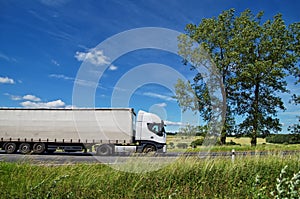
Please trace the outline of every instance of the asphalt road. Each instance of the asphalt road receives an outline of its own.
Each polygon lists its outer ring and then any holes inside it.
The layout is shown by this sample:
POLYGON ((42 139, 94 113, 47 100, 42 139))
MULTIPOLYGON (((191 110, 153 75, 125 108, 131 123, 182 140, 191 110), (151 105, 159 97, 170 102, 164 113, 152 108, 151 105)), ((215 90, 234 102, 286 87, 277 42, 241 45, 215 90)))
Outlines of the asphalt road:
MULTIPOLYGON (((45 154, 41 155, 33 154, 26 155, 20 154, 7 154, 3 151, 0 151, 0 161, 11 162, 26 162, 31 164, 52 165, 60 165, 73 164, 84 163, 91 164, 95 163, 108 164, 118 164, 125 163, 129 161, 133 161, 138 160, 144 161, 145 160, 153 162, 169 162, 183 156, 186 157, 191 156, 201 158, 212 158, 217 157, 232 158, 233 154, 235 157, 258 156, 263 156, 273 154, 269 152, 255 152, 251 151, 243 152, 235 152, 234 154, 231 152, 208 152, 180 153, 176 153, 154 154, 138 154, 128 155, 102 156, 96 156, 95 153, 72 153, 56 152, 52 154, 45 154)), ((283 151, 275 153, 283 156, 287 155, 298 154, 300 153, 300 151, 283 151)))
POLYGON ((0 161, 11 162, 24 162, 32 164, 51 165, 62 165, 73 164, 84 163, 91 164, 95 163, 108 164, 120 164, 125 163, 129 161, 137 160, 137 159, 142 161, 147 159, 148 161, 167 162, 171 161, 179 157, 177 153, 167 155, 167 154, 162 155, 150 154, 152 155, 146 154, 125 155, 103 156, 96 156, 95 153, 72 153, 56 152, 52 154, 45 154, 41 155, 33 154, 24 155, 19 153, 13 154, 7 154, 3 151, 0 151, 0 161))

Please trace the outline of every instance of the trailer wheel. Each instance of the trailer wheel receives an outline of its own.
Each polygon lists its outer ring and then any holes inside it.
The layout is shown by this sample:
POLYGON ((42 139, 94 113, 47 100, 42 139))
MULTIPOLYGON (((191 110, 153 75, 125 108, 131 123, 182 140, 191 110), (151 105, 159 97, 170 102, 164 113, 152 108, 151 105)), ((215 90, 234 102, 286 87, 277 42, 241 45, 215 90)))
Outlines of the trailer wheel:
POLYGON ((147 153, 154 152, 156 151, 156 147, 153 145, 148 144, 148 145, 145 146, 143 150, 143 153, 147 153))
POLYGON ((43 143, 35 143, 33 146, 33 152, 39 154, 40 154, 44 153, 45 149, 45 144, 43 143))
POLYGON ((17 147, 15 143, 9 143, 5 144, 5 145, 4 149, 6 153, 11 154, 16 152, 17 151, 17 147))
POLYGON ((20 143, 19 149, 20 153, 25 154, 27 154, 31 152, 31 149, 30 144, 26 143, 22 143, 21 145, 20 143))
POLYGON ((107 144, 102 144, 104 145, 100 145, 99 148, 98 146, 96 151, 97 155, 103 156, 107 156, 112 154, 112 148, 111 146, 107 144))

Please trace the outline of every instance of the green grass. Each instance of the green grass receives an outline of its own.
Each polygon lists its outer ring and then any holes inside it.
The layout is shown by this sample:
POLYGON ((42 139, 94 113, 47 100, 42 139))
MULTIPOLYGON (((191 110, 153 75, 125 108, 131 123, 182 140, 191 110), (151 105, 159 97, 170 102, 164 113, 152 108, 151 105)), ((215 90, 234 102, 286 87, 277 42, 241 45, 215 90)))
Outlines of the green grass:
MULTIPOLYGON (((272 190, 276 192, 277 179, 280 175, 280 171, 287 165, 285 177, 290 178, 300 170, 300 155, 293 156, 273 156, 237 158, 234 163, 230 159, 199 159, 194 157, 190 158, 182 158, 157 171, 149 173, 133 173, 117 171, 106 165, 98 164, 89 165, 85 164, 57 166, 41 166, 22 163, 12 163, 0 162, 0 198, 167 198, 264 198, 259 195, 269 198, 275 198, 271 194, 272 190)), ((298 184, 294 189, 299 193, 300 189, 298 184)))

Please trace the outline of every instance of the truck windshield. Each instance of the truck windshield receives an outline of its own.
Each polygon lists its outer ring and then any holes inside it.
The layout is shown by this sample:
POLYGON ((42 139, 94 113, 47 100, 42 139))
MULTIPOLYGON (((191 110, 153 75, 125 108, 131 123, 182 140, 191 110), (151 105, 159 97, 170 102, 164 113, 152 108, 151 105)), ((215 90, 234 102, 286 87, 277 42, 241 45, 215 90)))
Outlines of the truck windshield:
POLYGON ((163 123, 148 123, 147 125, 149 130, 154 133, 158 135, 159 136, 163 136, 165 132, 165 131, 163 123))

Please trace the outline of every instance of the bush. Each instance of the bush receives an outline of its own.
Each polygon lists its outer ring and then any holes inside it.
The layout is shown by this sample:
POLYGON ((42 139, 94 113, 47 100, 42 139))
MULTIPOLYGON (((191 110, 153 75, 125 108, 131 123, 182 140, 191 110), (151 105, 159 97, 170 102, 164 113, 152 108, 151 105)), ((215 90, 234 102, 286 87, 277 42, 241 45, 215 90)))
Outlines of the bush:
POLYGON ((205 137, 207 133, 205 132, 198 132, 194 135, 197 136, 201 136, 205 137))
POLYGON ((173 142, 171 142, 166 146, 171 149, 175 148, 175 146, 173 142))
POLYGON ((188 144, 184 143, 178 143, 177 146, 179 148, 186 149, 188 146, 188 144))
POLYGON ((272 135, 267 137, 266 140, 266 142, 270 143, 281 144, 299 144, 300 142, 300 136, 295 134, 275 134, 277 135, 272 135))
POLYGON ((201 139, 197 139, 193 141, 192 141, 190 146, 193 148, 197 148, 195 147, 200 146, 203 144, 204 140, 204 138, 199 138, 201 139))

